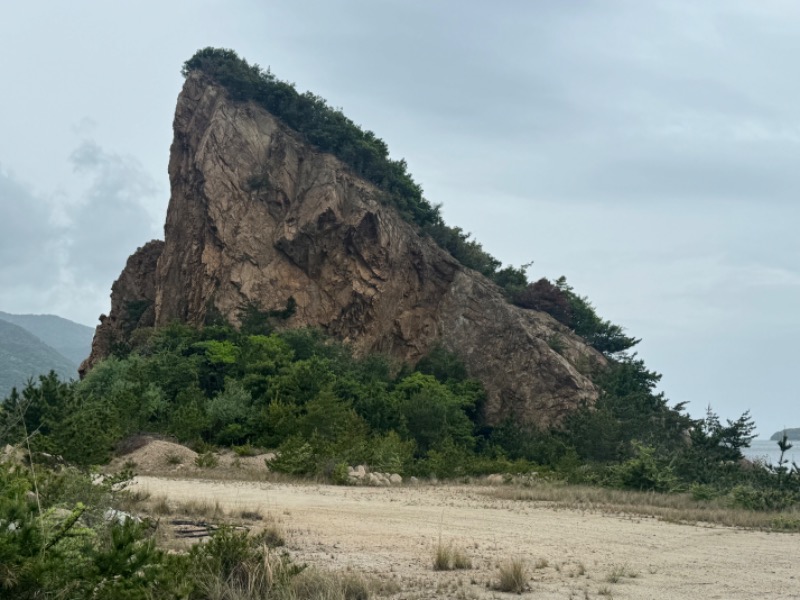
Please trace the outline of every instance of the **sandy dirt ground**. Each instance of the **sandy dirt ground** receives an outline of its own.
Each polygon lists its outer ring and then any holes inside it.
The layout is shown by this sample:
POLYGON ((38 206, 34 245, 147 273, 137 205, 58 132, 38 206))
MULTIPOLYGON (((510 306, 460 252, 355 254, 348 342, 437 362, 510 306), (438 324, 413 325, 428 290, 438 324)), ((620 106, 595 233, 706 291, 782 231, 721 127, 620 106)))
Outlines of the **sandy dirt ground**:
POLYGON ((665 523, 654 519, 557 509, 534 503, 491 498, 491 488, 483 486, 405 486, 397 488, 344 487, 323 485, 193 480, 140 476, 134 487, 177 502, 201 500, 220 504, 226 511, 258 510, 277 519, 287 533, 288 547, 294 559, 328 569, 350 569, 391 582, 395 598, 495 598, 512 597, 491 588, 497 578, 498 564, 512 557, 522 557, 528 566, 529 590, 522 597, 564 599, 571 598, 747 600, 800 598, 800 535, 758 532, 715 526, 703 527, 665 523), (465 548, 474 566, 466 571, 433 571, 431 558, 439 540, 465 548))

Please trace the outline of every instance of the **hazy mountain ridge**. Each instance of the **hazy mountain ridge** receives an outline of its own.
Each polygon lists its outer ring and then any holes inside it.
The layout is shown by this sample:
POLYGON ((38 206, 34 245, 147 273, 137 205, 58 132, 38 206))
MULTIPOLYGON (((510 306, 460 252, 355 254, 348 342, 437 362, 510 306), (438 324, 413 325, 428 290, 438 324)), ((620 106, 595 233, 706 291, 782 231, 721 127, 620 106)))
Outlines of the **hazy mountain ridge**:
POLYGON ((46 314, 39 315, 33 314, 12 314, 0 311, 0 319, 23 328, 66 358, 76 366, 89 355, 94 329, 56 315, 46 314))
POLYGON ((62 379, 77 378, 77 368, 74 363, 26 329, 0 318, 0 397, 6 397, 13 387, 22 387, 32 377, 47 373, 53 369, 62 379))

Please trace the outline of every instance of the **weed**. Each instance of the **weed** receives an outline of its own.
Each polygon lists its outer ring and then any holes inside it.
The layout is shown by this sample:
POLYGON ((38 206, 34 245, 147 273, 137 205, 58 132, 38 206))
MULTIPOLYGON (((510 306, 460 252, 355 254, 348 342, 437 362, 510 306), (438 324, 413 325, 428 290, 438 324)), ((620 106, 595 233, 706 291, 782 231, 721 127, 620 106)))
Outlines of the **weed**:
POLYGON ((527 576, 527 567, 524 559, 517 557, 508 560, 499 566, 498 581, 495 587, 500 591, 514 593, 521 593, 526 590, 527 576))
POLYGON ((462 548, 456 547, 453 551, 453 568, 459 570, 464 570, 472 568, 472 563, 471 559, 462 548))
POLYGON ((182 464, 184 462, 184 458, 178 453, 171 452, 171 453, 166 454, 165 459, 166 464, 173 466, 182 464))
POLYGON ((437 571, 444 571, 452 569, 452 550, 451 546, 443 544, 440 540, 434 552, 433 565, 433 569, 437 571))
MULTIPOLYGON (((548 560, 545 558, 538 558, 534 565, 534 569, 538 569, 537 570, 546 568, 550 565, 549 564, 548 560)), ((558 566, 557 569, 558 571, 558 566)))
POLYGON ((190 516, 197 517, 210 518, 208 519, 223 517, 225 514, 218 501, 213 504, 207 501, 191 500, 179 504, 176 508, 176 512, 190 516))
POLYGON ((370 595, 369 586, 365 579, 357 574, 349 573, 335 573, 327 572, 314 568, 310 568, 305 570, 291 580, 292 600, 315 600, 319 599, 346 600, 368 600, 370 595))
POLYGON ((600 588, 599 588, 597 593, 601 596, 605 596, 611 598, 612 598, 612 594, 611 590, 608 586, 604 586, 600 588))
POLYGON ((629 569, 626 563, 622 565, 614 565, 611 570, 606 576, 605 580, 610 583, 617 583, 625 577, 632 578, 638 577, 638 573, 629 569))
POLYGON ((195 465, 201 468, 213 468, 219 465, 219 458, 213 453, 208 451, 198 455, 195 459, 195 465))
POLYGON ((449 544, 445 544, 440 540, 434 552, 433 563, 433 569, 439 571, 470 569, 472 568, 472 563, 470 558, 462 547, 455 547, 449 544))
POLYGON ((259 521, 263 519, 261 512, 257 510, 246 509, 242 509, 239 513, 239 517, 246 520, 259 521))
POLYGON ((168 501, 166 497, 162 496, 154 501, 151 507, 151 510, 154 514, 163 516, 172 514, 172 508, 168 501))
POLYGON ((276 547, 283 546, 286 544, 284 531, 280 524, 271 517, 269 517, 265 523, 262 531, 259 537, 270 547, 276 547))
POLYGON ((248 443, 243 445, 237 446, 233 446, 233 450, 236 455, 240 457, 250 457, 255 456, 259 453, 258 449, 248 443))

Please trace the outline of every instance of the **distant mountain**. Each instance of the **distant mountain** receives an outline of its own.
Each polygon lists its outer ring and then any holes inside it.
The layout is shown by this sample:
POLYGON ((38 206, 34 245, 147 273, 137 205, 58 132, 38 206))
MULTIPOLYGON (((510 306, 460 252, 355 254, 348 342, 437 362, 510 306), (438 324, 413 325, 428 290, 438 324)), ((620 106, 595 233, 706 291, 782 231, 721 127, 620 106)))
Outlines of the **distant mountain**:
POLYGON ((39 315, 27 314, 21 315, 11 314, 0 311, 0 319, 23 328, 65 357, 77 367, 90 353, 94 329, 54 315, 39 315))
POLYGON ((28 331, 19 326, 0 319, 0 399, 5 398, 14 386, 19 388, 25 385, 28 379, 53 370, 65 379, 77 378, 77 367, 71 361, 28 331))
POLYGON ((800 428, 788 428, 774 433, 770 438, 770 440, 775 441, 781 440, 784 433, 785 432, 789 441, 800 441, 800 428))

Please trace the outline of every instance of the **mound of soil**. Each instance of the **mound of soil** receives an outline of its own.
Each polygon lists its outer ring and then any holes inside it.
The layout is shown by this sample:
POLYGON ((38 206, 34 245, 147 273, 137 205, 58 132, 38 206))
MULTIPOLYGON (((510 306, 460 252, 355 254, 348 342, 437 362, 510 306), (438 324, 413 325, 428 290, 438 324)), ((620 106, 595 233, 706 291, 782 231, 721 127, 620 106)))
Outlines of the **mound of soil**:
POLYGON ((274 456, 272 453, 260 454, 252 456, 239 456, 229 450, 213 453, 217 460, 217 465, 213 467, 201 467, 196 464, 198 453, 183 445, 149 436, 138 436, 125 441, 118 456, 110 464, 107 471, 116 472, 130 465, 137 474, 200 473, 198 472, 243 470, 251 473, 268 472, 265 460, 274 456))

